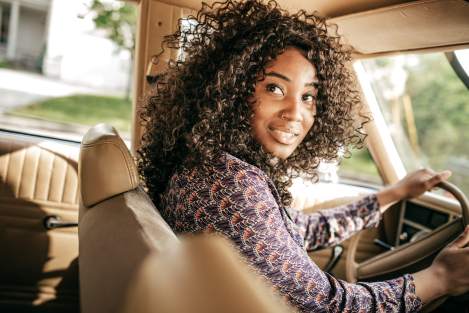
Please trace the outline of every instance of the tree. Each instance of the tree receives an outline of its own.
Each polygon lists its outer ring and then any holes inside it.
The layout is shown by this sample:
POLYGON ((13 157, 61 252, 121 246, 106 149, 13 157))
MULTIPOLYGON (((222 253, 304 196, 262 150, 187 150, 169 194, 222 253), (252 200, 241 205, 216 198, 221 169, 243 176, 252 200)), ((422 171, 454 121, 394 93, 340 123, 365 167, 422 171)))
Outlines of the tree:
POLYGON ((135 47, 136 27, 137 15, 135 6, 124 2, 116 1, 93 0, 90 6, 90 12, 94 14, 93 21, 97 29, 101 29, 105 31, 108 38, 114 42, 120 50, 124 50, 129 51, 130 55, 129 76, 126 94, 126 98, 129 99, 131 90, 132 78, 131 80, 135 47))

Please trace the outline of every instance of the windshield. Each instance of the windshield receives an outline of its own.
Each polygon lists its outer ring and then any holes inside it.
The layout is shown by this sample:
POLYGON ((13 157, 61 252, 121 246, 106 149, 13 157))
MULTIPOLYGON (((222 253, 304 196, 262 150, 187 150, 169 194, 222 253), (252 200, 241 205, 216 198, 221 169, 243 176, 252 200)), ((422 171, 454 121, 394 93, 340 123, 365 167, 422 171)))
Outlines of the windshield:
MULTIPOLYGON (((397 150, 408 172, 424 167, 428 167, 437 170, 449 169, 453 173, 450 180, 467 193, 469 189, 469 91, 453 69, 448 59, 448 53, 411 54, 365 60, 361 62, 367 73, 370 80, 379 105, 397 150)), ((456 52, 461 62, 469 62, 469 50, 461 50, 456 52)))

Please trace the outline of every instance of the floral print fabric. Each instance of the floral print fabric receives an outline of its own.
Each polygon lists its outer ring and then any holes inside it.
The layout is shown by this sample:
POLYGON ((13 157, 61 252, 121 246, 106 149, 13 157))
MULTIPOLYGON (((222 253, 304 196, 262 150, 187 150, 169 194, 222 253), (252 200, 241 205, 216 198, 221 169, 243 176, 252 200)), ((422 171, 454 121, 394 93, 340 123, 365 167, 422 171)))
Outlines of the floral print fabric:
POLYGON ((163 196, 162 215, 176 233, 217 232, 227 237, 233 242, 250 265, 271 282, 277 290, 302 312, 415 312, 421 308, 421 302, 415 294, 413 276, 408 274, 395 279, 381 282, 351 284, 338 279, 323 271, 309 258, 307 251, 329 246, 336 244, 365 228, 378 226, 380 216, 376 195, 370 195, 352 204, 309 214, 281 207, 278 194, 272 182, 263 171, 226 153, 222 153, 207 172, 197 168, 185 168, 177 172, 171 179, 167 191, 163 196))

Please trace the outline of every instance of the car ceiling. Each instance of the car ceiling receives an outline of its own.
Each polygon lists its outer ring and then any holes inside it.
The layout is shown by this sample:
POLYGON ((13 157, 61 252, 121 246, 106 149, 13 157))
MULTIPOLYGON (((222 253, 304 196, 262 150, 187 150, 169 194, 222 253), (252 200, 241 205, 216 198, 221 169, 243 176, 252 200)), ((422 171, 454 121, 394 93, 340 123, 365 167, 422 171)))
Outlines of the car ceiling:
MULTIPOLYGON (((277 0, 281 7, 293 12, 299 9, 304 9, 311 12, 316 11, 321 15, 328 17, 331 23, 337 24, 339 34, 343 35, 346 43, 352 45, 356 51, 355 58, 367 57, 404 51, 417 51, 430 49, 447 50, 457 47, 469 47, 469 1, 459 0, 427 0, 413 1, 389 0, 277 0)), ((201 5, 201 0, 158 0, 162 2, 184 8, 199 9, 201 5)), ((212 0, 206 1, 210 4, 216 2, 212 0)))
MULTIPOLYGON (((410 1, 396 0, 317 0, 277 0, 277 1, 281 7, 292 12, 302 9, 310 12, 317 11, 322 15, 331 18, 378 8, 395 4, 405 3, 410 1)), ((201 6, 201 0, 162 0, 158 1, 161 2, 178 6, 198 10, 201 6)), ((216 0, 207 0, 203 2, 210 4, 216 2, 216 0)))

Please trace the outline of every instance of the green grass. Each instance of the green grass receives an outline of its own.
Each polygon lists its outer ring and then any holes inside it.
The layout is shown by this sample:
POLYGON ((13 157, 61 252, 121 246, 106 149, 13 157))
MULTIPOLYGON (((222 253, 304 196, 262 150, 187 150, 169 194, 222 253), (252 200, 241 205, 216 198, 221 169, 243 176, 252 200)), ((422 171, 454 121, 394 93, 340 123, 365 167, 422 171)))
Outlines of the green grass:
POLYGON ((49 121, 87 125, 94 125, 98 123, 107 123, 115 127, 120 131, 129 132, 130 130, 132 108, 130 100, 107 96, 81 95, 70 96, 50 99, 13 110, 8 112, 10 114, 26 117, 41 118, 49 121))
POLYGON ((351 158, 345 158, 341 161, 339 169, 339 175, 341 173, 348 177, 352 177, 357 179, 366 181, 379 183, 381 180, 378 171, 374 162, 373 161, 368 149, 364 148, 360 150, 353 150, 351 158))
POLYGON ((10 68, 11 66, 11 65, 8 61, 4 60, 0 60, 0 68, 10 68))

